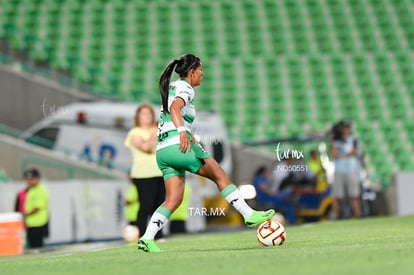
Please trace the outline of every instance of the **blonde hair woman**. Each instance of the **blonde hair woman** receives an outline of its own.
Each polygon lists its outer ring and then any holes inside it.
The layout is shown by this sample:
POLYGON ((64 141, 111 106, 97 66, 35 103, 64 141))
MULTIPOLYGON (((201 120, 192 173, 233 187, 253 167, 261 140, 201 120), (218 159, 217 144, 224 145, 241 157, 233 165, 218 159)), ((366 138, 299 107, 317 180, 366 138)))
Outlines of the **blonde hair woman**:
MULTIPOLYGON (((133 158, 133 163, 131 169, 130 176, 134 185, 136 186, 139 196, 140 207, 137 216, 137 225, 141 233, 145 232, 148 221, 152 214, 165 199, 165 188, 162 174, 157 165, 155 152, 157 144, 157 130, 154 111, 151 105, 145 104, 138 107, 135 116, 135 127, 130 130, 125 140, 125 144, 131 151, 133 158)), ((162 238, 162 230, 157 234, 156 238, 162 238)))

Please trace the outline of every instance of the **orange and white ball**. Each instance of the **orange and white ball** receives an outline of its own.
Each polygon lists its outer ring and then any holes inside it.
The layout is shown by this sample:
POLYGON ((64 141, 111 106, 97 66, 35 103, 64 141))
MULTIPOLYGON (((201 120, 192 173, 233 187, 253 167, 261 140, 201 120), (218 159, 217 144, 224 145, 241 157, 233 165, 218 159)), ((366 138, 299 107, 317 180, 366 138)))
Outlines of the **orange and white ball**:
POLYGON ((264 246, 279 246, 283 244, 286 238, 286 232, 284 226, 276 220, 271 219, 261 224, 260 224, 257 230, 257 238, 258 242, 264 246))

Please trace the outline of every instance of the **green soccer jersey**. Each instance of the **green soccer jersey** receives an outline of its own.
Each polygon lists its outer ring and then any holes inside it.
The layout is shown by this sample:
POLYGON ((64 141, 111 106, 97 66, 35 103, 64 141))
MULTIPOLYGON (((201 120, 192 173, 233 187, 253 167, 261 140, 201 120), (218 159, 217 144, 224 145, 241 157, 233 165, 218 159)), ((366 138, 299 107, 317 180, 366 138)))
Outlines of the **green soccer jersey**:
MULTIPOLYGON (((171 104, 176 97, 179 97, 184 100, 185 106, 181 110, 181 115, 183 119, 186 131, 191 133, 192 124, 195 118, 196 112, 195 107, 193 103, 194 95, 194 90, 186 81, 182 80, 177 80, 170 84, 168 100, 168 111, 170 111, 171 104)), ((162 106, 161 109, 158 127, 158 141, 157 150, 173 145, 180 143, 179 134, 172 120, 169 112, 163 112, 162 106)))

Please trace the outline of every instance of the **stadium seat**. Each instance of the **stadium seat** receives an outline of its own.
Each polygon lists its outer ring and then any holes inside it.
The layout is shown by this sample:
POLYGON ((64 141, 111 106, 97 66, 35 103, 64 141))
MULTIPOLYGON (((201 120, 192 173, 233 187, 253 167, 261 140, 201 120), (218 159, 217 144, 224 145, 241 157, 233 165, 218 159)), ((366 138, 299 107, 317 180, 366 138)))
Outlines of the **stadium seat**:
POLYGON ((414 21, 411 13, 412 1, 271 1, 195 1, 190 4, 184 0, 170 1, 166 0, 147 3, 136 1, 76 0, 1 1, 0 24, 6 23, 16 29, 1 28, 0 37, 6 36, 11 48, 19 52, 27 51, 32 59, 49 63, 57 71, 67 71, 81 82, 95 85, 94 89, 127 100, 138 97, 144 91, 156 95, 159 75, 169 60, 187 52, 193 52, 203 59, 205 78, 201 87, 197 88, 197 107, 201 110, 214 110, 222 114, 232 136, 237 139, 274 137, 278 135, 302 134, 307 130, 332 123, 341 118, 352 119, 373 163, 374 172, 390 176, 393 170, 382 153, 377 153, 374 144, 380 146, 384 141, 391 151, 391 160, 404 169, 412 165, 404 151, 412 152, 414 145, 403 149, 397 145, 407 142, 414 144, 414 140, 409 133, 405 139, 397 134, 388 134, 390 122, 401 121, 402 128, 392 128, 395 132, 413 133, 414 127, 410 121, 414 99, 414 66, 412 60, 414 45, 414 21), (273 126, 252 128, 250 113, 273 126), (370 130, 370 124, 379 124, 379 129, 370 130))

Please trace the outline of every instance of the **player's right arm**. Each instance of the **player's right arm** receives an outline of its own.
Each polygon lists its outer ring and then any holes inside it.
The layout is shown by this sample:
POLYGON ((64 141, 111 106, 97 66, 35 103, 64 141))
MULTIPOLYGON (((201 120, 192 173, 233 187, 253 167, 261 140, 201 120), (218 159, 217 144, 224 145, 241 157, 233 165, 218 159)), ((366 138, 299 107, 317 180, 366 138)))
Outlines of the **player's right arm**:
MULTIPOLYGON (((184 124, 183 119, 181 114, 181 110, 185 105, 185 104, 184 100, 180 97, 176 97, 173 101, 170 107, 170 112, 171 118, 176 128, 180 127, 184 127, 184 124)), ((190 140, 187 135, 186 132, 187 131, 183 131, 179 133, 180 135, 180 151, 184 153, 188 150, 189 151, 191 151, 191 145, 190 140)))

